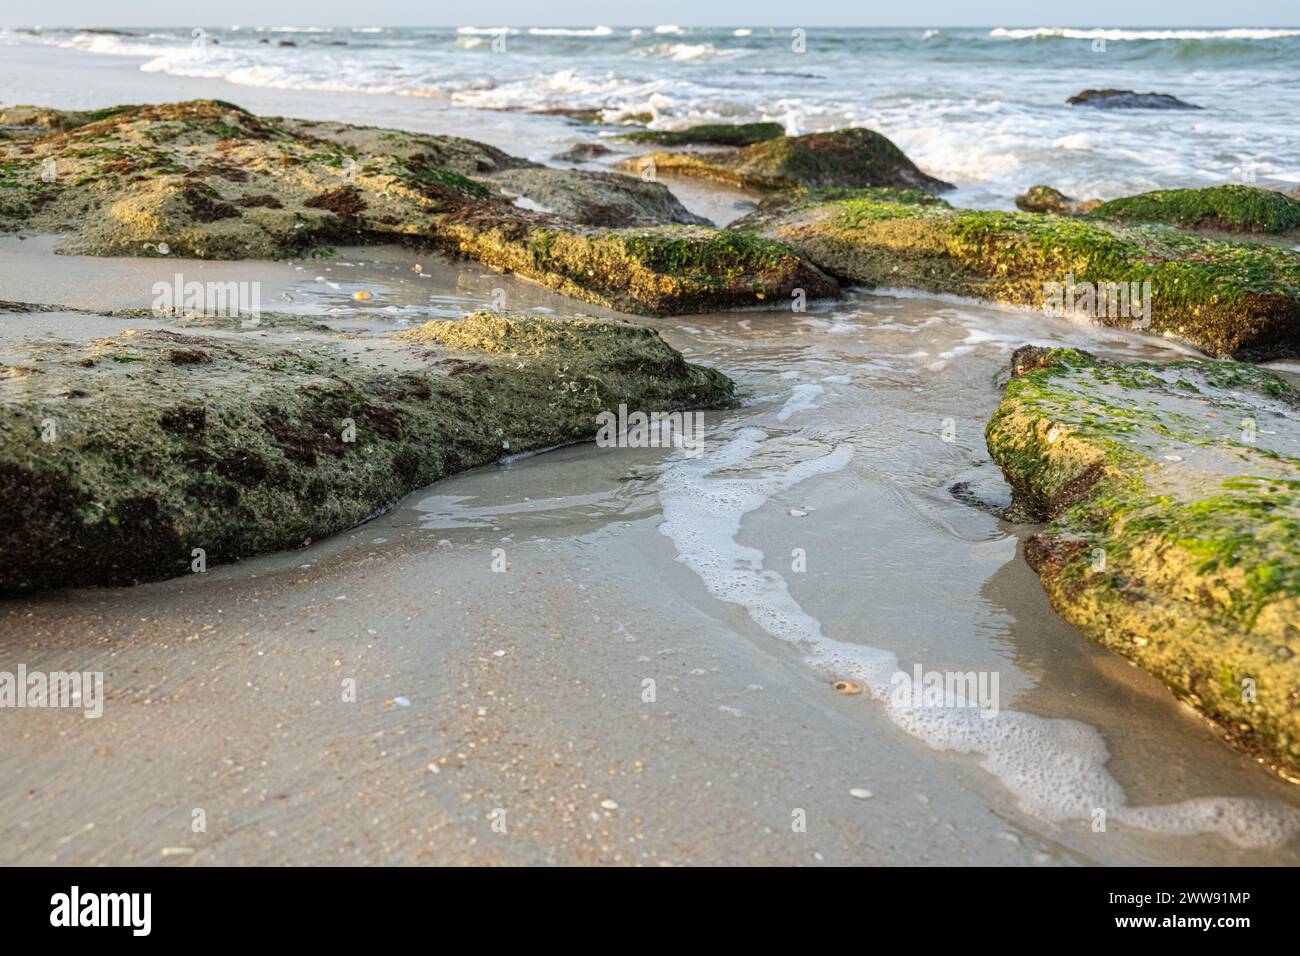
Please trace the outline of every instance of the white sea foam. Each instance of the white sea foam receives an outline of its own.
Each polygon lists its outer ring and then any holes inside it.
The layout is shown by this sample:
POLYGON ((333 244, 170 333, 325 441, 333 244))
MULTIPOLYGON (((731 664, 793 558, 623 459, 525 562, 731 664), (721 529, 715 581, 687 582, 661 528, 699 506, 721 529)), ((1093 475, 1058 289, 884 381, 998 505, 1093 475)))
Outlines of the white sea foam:
POLYGON ((657 44, 638 52, 643 55, 666 58, 679 61, 720 58, 731 58, 748 55, 750 51, 738 49, 719 50, 709 43, 701 43, 695 44, 678 42, 657 44))
POLYGON ((799 412, 813 409, 817 407, 816 399, 824 392, 823 386, 815 383, 805 383, 794 386, 791 395, 777 414, 777 421, 786 422, 795 414, 799 412))
POLYGON ((575 107, 596 106, 614 99, 637 103, 639 108, 654 113, 661 103, 652 102, 653 95, 663 85, 660 81, 648 83, 624 80, 611 76, 591 77, 575 69, 563 69, 549 75, 518 80, 483 89, 458 89, 450 94, 454 103, 481 108, 504 109, 514 108, 539 109, 550 107, 575 107))
POLYGON ((1300 812, 1280 804, 1252 799, 1207 797, 1167 805, 1130 807, 1121 787, 1105 767, 1110 754, 1098 730, 1077 720, 1041 717, 1004 708, 989 718, 973 707, 915 707, 912 693, 895 694, 900 675, 913 680, 892 651, 831 638, 792 595, 782 574, 765 566, 763 552, 738 542, 743 517, 765 506, 775 496, 808 480, 843 470, 854 458, 853 446, 842 442, 809 457, 807 439, 797 434, 772 437, 763 429, 748 426, 703 458, 676 457, 660 475, 661 532, 672 541, 681 562, 697 574, 711 596, 743 607, 756 625, 773 637, 800 647, 809 666, 823 677, 859 681, 895 724, 936 750, 981 756, 980 765, 1005 785, 1025 812, 1049 821, 1094 819, 1098 809, 1127 826, 1168 835, 1217 834, 1244 848, 1282 845, 1300 832, 1300 812))

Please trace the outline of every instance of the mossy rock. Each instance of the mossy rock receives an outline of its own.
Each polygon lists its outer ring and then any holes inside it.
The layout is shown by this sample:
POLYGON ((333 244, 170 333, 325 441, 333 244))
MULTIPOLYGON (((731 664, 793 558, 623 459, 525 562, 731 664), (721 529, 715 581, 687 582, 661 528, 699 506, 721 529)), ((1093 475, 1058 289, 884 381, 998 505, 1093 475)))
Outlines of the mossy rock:
POLYGON ((1013 378, 985 433, 990 452, 1012 486, 1021 516, 1052 523, 1026 543, 1026 553, 1056 609, 1091 638, 1141 666, 1219 727, 1228 741, 1300 780, 1300 560, 1300 395, 1280 377, 1258 367, 1230 362, 1110 363, 1076 350, 1024 348, 1013 359, 1013 378))
POLYGON ((118 113, 138 108, 128 105, 96 110, 81 111, 73 110, 60 110, 44 107, 19 105, 8 107, 0 107, 0 128, 5 126, 23 128, 29 133, 38 132, 66 131, 108 118, 118 113))
POLYGON ((693 227, 673 227, 582 232, 558 228, 544 220, 522 221, 516 217, 493 222, 471 214, 461 223, 451 217, 440 224, 440 237, 461 253, 493 267, 532 279, 562 294, 636 314, 665 315, 696 313, 733 308, 787 306, 797 289, 808 299, 839 297, 839 284, 782 244, 741 232, 693 227))
POLYGON ((1092 211, 1093 218, 1126 222, 1162 223, 1188 229, 1272 235, 1293 235, 1300 231, 1300 200, 1272 190, 1237 184, 1206 188, 1160 190, 1122 198, 1103 203, 1092 211))
POLYGON ((0 202, 9 194, 20 196, 3 228, 73 234, 61 251, 81 254, 150 256, 163 254, 199 258, 283 258, 336 242, 401 241, 430 234, 433 216, 468 203, 489 202, 490 189, 469 177, 526 164, 490 147, 454 137, 434 137, 332 123, 259 117, 224 101, 206 100, 101 111, 98 119, 53 111, 32 129, 38 135, 0 142, 0 202), (54 178, 41 174, 53 163, 54 178))
POLYGON ((625 162, 622 167, 640 172, 652 165, 655 171, 709 179, 737 187, 767 191, 799 188, 859 188, 884 187, 913 189, 933 193, 955 188, 950 184, 925 174, 890 140, 874 130, 853 128, 832 132, 780 137, 733 150, 705 153, 680 153, 658 152, 625 162))
POLYGON ((7 503, 0 515, 0 592, 67 586, 125 584, 187 573, 201 548, 208 567, 303 543, 357 525, 412 489, 510 454, 595 438, 597 413, 619 406, 665 412, 730 405, 734 385, 718 371, 689 364, 651 329, 622 323, 481 312, 458 320, 438 320, 397 337, 371 337, 363 350, 346 349, 336 337, 265 317, 255 333, 178 320, 86 343, 36 339, 6 343, 7 363, 0 367, 0 494, 7 503))
POLYGON ((1053 187, 1044 185, 1036 185, 1031 187, 1023 194, 1015 198, 1015 204, 1021 211, 1060 215, 1081 215, 1101 205, 1101 200, 1091 200, 1079 201, 1067 196, 1053 187))
POLYGON ((1132 225, 1018 212, 997 212, 956 209, 917 192, 866 190, 830 197, 814 192, 781 199, 730 225, 785 244, 826 271, 869 287, 891 287, 950 294, 1040 309, 1048 305, 1047 284, 1090 283, 1097 287, 1150 282, 1150 316, 1107 314, 1095 320, 1106 325, 1139 329, 1184 341, 1214 356, 1253 360, 1300 355, 1300 255, 1282 247, 1199 236, 1157 226, 1132 225))
POLYGON ((768 122, 741 124, 702 124, 678 130, 647 130, 621 135, 618 139, 634 143, 667 146, 690 145, 708 145, 741 147, 772 140, 785 135, 784 127, 780 123, 768 122))

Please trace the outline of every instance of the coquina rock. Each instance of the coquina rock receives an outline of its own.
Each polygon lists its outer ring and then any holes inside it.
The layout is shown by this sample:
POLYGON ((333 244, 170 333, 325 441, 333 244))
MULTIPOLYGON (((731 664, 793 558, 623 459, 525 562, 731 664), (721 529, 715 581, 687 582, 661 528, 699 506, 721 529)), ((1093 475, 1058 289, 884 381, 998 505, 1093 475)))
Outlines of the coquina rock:
POLYGON ((1300 395, 1280 377, 1256 366, 1214 361, 1115 364, 1071 349, 1025 348, 1016 352, 1007 392, 986 430, 987 446, 1011 485, 1020 517, 1052 523, 1026 543, 1026 557, 1038 573, 1054 607, 1088 636, 1145 669, 1211 721, 1233 745, 1275 767, 1292 780, 1300 780, 1300 459, 1300 395))
POLYGON ((73 114, 29 108, 3 111, 0 125, 19 132, 0 141, 0 227, 69 235, 64 251, 90 255, 163 256, 211 259, 296 257, 315 254, 337 243, 401 242, 471 256, 578 298, 637 313, 695 312, 787 301, 797 287, 810 298, 838 295, 835 282, 779 244, 722 230, 671 225, 694 220, 662 185, 607 173, 547 170, 471 140, 311 121, 257 117, 229 103, 209 100, 73 114), (521 208, 499 191, 507 180, 515 192, 541 194, 556 214, 521 208), (613 225, 655 223, 630 231, 613 225))
POLYGON ((29 316, 6 303, 0 322, 8 326, 0 378, 0 592, 65 586, 119 585, 177 575, 270 551, 292 548, 360 523, 414 488, 507 455, 595 438, 597 414, 625 405, 648 412, 728 406, 734 385, 718 371, 689 364, 651 329, 622 323, 493 313, 436 321, 395 336, 342 337, 299 316, 262 314, 252 328, 242 319, 159 317, 96 319, 121 331, 87 341, 20 333, 29 316))
POLYGON ((1300 254, 1274 245, 1206 237, 1171 228, 1024 213, 956 209, 937 197, 903 189, 853 191, 810 191, 772 198, 731 227, 782 243, 829 273, 868 287, 891 287, 952 294, 1034 308, 1055 307, 1053 290, 1083 289, 1089 298, 1079 297, 1064 310, 1083 319, 1179 339, 1217 357, 1257 360, 1300 355, 1300 254), (1126 308, 1117 294, 1137 290, 1126 308), (1145 282, 1150 284, 1143 308, 1137 309, 1145 282))
POLYGON ((658 152, 623 162, 623 168, 640 173, 651 167, 657 172, 705 178, 737 187, 759 190, 783 190, 801 187, 847 188, 885 187, 906 188, 935 193, 954 188, 951 184, 923 173, 894 143, 880 133, 864 128, 854 128, 797 136, 782 136, 737 149, 712 152, 658 152))

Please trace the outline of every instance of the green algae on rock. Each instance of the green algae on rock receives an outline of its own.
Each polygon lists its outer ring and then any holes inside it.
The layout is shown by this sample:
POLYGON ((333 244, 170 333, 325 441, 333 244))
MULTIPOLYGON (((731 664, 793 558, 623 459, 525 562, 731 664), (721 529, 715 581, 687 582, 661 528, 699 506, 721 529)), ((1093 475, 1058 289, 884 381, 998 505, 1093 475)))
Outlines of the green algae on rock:
POLYGON ((730 405, 734 385, 719 372, 689 364, 651 329, 618 323, 481 312, 458 320, 437 320, 402 337, 351 337, 291 331, 233 331, 176 320, 84 343, 42 338, 7 342, 8 361, 0 368, 0 493, 7 505, 0 514, 0 592, 62 586, 117 585, 170 576, 289 547, 359 524, 414 488, 506 455, 595 438, 597 413, 627 406, 668 412, 730 405))
POLYGON ((799 188, 858 188, 881 187, 916 189, 930 194, 951 189, 952 185, 923 173, 896 145, 882 134, 865 128, 851 128, 832 132, 780 137, 737 149, 715 152, 658 152, 624 162, 622 167, 641 172, 652 166, 656 171, 708 179, 736 187, 767 191, 799 188))
POLYGON ((558 227, 543 220, 526 221, 516 216, 491 222, 471 214, 463 223, 449 217, 440 225, 440 236, 455 242, 459 252, 490 266, 532 279, 562 294, 636 314, 663 315, 697 313, 719 309, 787 305, 798 289, 809 299, 838 297, 839 284, 781 244, 740 232, 689 227, 664 227, 584 233, 558 227))
POLYGON ((1143 667, 1209 719, 1240 749, 1269 763, 1293 780, 1300 779, 1300 553, 1300 395, 1279 376, 1252 365, 1209 361, 1110 363, 1076 350, 1025 348, 1013 357, 1013 378, 986 431, 987 446, 1012 487, 1020 517, 1052 523, 1026 543, 1026 557, 1038 573, 1054 607, 1089 637, 1143 667))
POLYGON ((1186 228, 1252 234, 1285 235, 1300 232, 1300 201, 1277 191, 1238 184, 1205 188, 1160 190, 1108 201, 1091 210, 1097 219, 1165 224, 1186 228))
POLYGON ((1087 283, 1099 288, 1150 282, 1149 315, 1097 314, 1091 318, 1106 325, 1137 328, 1178 339, 1215 356, 1256 360, 1300 355, 1300 254, 1279 247, 1204 237, 1155 226, 1130 225, 1025 213, 955 209, 936 197, 906 190, 865 190, 848 193, 807 192, 774 199, 730 226, 779 241, 831 274, 871 287, 904 288, 1044 309, 1048 284, 1087 283))
POLYGON ((640 144, 672 146, 683 145, 708 145, 740 147, 775 139, 785 135, 785 129, 781 124, 773 122, 758 122, 742 124, 707 124, 697 125, 678 130, 644 130, 621 135, 617 139, 640 144))

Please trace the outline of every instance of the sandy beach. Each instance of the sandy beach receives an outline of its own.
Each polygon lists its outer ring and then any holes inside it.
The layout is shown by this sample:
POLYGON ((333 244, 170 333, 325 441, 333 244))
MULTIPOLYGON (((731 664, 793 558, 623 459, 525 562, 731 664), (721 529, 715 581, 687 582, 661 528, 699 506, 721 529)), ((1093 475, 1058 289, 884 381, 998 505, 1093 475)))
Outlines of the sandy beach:
MULTIPOLYGON (((985 444, 985 425, 1000 405, 1012 351, 1025 344, 1079 348, 1112 361, 1177 362, 1199 353, 1175 340, 951 296, 856 288, 808 307, 632 317, 466 260, 380 243, 307 260, 174 260, 190 279, 259 283, 264 308, 321 324, 311 335, 384 336, 489 307, 503 292, 513 311, 624 320, 654 329, 689 362, 720 370, 737 383, 738 407, 704 412, 707 454, 696 460, 673 448, 604 448, 585 442, 472 469, 416 490, 368 522, 301 547, 129 587, 58 589, 0 599, 0 661, 40 671, 103 671, 104 717, 73 710, 0 710, 0 864, 148 865, 393 864, 535 865, 1297 865, 1300 793, 1238 749, 1151 675, 1089 639, 1054 611, 1023 546, 1043 525, 1006 519, 1012 492, 985 444), (999 720, 953 728, 908 721, 867 693, 832 687, 891 655, 902 665, 999 674, 999 720), (1097 831, 1092 806, 1110 807, 1110 824, 1097 831)), ((131 58, 21 45, 0 58, 6 100, 74 110, 217 97, 259 115, 358 123, 474 139, 541 164, 567 146, 603 138, 559 116, 468 109, 434 98, 274 89, 141 72, 131 58)), ((149 310, 159 260, 55 254, 61 238, 22 230, 0 237, 0 301, 65 307, 63 311, 0 313, 0 359, 10 363, 35 344, 186 328, 149 310)), ((754 207, 752 191, 664 177, 685 208, 723 227, 754 207)), ((1300 383, 1294 360, 1269 363, 1291 383, 1300 383)))

